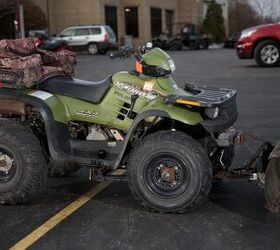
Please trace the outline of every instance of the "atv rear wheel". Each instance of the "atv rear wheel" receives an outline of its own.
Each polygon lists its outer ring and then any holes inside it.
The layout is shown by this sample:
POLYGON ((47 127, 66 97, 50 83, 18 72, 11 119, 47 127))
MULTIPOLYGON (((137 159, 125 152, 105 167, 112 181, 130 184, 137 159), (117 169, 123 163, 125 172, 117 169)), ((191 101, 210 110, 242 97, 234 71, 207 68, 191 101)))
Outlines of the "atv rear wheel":
POLYGON ((198 206, 207 196, 212 184, 212 171, 211 164, 206 154, 198 142, 181 132, 165 131, 161 131, 149 135, 140 143, 133 150, 128 162, 127 172, 129 185, 132 192, 136 199, 142 200, 143 204, 155 210, 162 212, 184 212, 198 206))
POLYGON ((47 169, 45 160, 40 143, 31 130, 16 122, 7 122, 9 121, 1 123, 0 128, 0 203, 5 204, 14 204, 23 203, 35 197, 41 189, 46 178, 47 169))
POLYGON ((267 208, 273 212, 280 212, 280 158, 272 158, 269 163, 266 171, 265 182, 265 195, 267 203, 267 208))
POLYGON ((75 163, 63 162, 57 162, 51 161, 48 166, 48 176, 51 177, 67 177, 72 175, 82 168, 77 164, 75 163))

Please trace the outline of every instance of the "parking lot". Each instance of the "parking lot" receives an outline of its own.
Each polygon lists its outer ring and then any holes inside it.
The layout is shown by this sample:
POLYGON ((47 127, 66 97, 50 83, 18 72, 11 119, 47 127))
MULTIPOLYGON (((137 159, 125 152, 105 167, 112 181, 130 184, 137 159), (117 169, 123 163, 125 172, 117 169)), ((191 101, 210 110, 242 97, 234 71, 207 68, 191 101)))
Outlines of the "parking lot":
MULTIPOLYGON (((151 213, 134 200, 125 182, 114 182, 102 191, 98 193, 89 201, 63 220, 57 218, 51 231, 42 233, 42 237, 37 240, 36 234, 31 233, 53 216, 91 189, 96 187, 96 183, 89 182, 87 172, 83 170, 73 177, 49 179, 47 186, 40 197, 32 203, 20 206, 0 206, 0 249, 10 248, 30 234, 29 240, 32 249, 280 249, 280 216, 271 214, 264 207, 265 202, 263 191, 257 183, 251 182, 215 182, 208 199, 199 209, 187 214, 165 214, 151 213)), ((273 143, 280 141, 280 68, 261 68, 255 65, 255 61, 242 61, 237 58, 234 50, 222 50, 188 51, 175 51, 170 53, 176 63, 177 69, 174 76, 179 86, 183 86, 184 82, 195 82, 205 85, 235 89, 239 91, 238 97, 239 119, 236 125, 239 129, 255 135, 273 143)), ((78 56, 78 60, 76 72, 77 77, 88 80, 100 80, 113 73, 122 70, 131 70, 134 65, 132 59, 120 59, 110 60, 108 56, 91 56, 83 54, 78 56)), ((244 164, 237 156, 236 164, 244 164)))

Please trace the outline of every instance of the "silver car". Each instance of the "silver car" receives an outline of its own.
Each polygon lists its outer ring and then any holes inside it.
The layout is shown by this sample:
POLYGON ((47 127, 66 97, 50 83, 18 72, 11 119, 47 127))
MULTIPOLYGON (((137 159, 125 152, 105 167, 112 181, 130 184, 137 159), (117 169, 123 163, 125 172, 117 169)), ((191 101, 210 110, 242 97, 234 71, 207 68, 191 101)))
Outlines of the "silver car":
POLYGON ((71 49, 77 51, 82 51, 87 50, 89 54, 98 54, 96 53, 105 54, 109 50, 114 50, 118 48, 115 34, 111 27, 106 25, 89 25, 85 26, 80 26, 70 27, 66 29, 59 34, 59 37, 67 41, 68 44, 71 49))

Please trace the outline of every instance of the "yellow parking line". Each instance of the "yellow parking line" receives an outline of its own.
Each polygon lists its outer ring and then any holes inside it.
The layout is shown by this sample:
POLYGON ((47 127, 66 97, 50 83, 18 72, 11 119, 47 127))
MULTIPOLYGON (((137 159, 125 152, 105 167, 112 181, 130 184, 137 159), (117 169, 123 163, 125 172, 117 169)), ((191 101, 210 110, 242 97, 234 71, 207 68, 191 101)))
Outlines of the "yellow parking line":
POLYGON ((28 248, 30 246, 38 240, 66 218, 69 216, 95 196, 111 184, 111 180, 106 182, 102 182, 80 197, 72 203, 56 214, 43 224, 12 247, 9 249, 14 250, 20 250, 28 248))

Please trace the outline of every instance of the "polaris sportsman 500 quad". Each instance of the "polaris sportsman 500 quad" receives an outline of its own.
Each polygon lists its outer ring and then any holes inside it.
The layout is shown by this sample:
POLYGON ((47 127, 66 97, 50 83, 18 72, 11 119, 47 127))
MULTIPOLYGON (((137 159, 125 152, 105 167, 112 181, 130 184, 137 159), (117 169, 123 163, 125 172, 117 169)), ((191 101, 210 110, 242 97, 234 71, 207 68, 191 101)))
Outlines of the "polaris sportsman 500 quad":
POLYGON ((0 88, 0 202, 4 204, 13 204, 22 203, 34 197, 39 191, 46 177, 48 161, 72 164, 89 167, 91 178, 98 181, 117 178, 112 174, 119 168, 125 170, 128 183, 133 195, 145 205, 156 211, 167 212, 184 212, 197 206, 206 198, 212 185, 213 175, 229 166, 233 157, 234 141, 236 130, 232 126, 237 119, 236 90, 215 88, 186 83, 184 90, 179 88, 171 75, 175 70, 175 64, 171 57, 159 48, 152 48, 152 43, 147 43, 136 50, 125 46, 121 51, 110 54, 112 58, 133 56, 136 61, 135 70, 119 72, 100 82, 92 82, 76 79, 69 76, 55 76, 44 81, 31 88, 17 89, 0 88))

